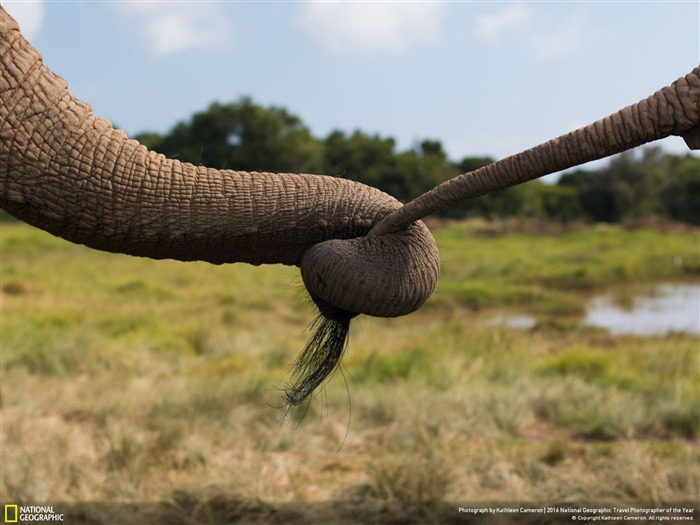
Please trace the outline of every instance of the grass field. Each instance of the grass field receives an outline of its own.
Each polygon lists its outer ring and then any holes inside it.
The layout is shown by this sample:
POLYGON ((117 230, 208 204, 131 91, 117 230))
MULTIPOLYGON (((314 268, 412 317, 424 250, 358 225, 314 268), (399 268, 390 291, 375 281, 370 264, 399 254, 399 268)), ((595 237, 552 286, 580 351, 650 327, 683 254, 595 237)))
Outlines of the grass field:
POLYGON ((653 283, 700 280, 700 238, 697 231, 582 227, 547 233, 536 227, 467 222, 436 229, 444 270, 438 289, 424 309, 408 317, 388 320, 361 318, 355 321, 344 366, 314 400, 282 423, 281 392, 292 362, 305 343, 307 327, 314 317, 296 269, 156 261, 102 253, 70 244, 22 224, 5 223, 0 230, 2 278, 2 433, 2 501, 32 505, 58 501, 77 523, 464 523, 475 518, 458 513, 458 507, 575 504, 667 506, 697 504, 700 484, 700 370, 698 337, 678 333, 659 337, 616 336, 581 324, 586 302, 604 290, 622 303, 653 283), (493 316, 516 313, 535 316, 536 325, 526 331, 488 323, 493 316))

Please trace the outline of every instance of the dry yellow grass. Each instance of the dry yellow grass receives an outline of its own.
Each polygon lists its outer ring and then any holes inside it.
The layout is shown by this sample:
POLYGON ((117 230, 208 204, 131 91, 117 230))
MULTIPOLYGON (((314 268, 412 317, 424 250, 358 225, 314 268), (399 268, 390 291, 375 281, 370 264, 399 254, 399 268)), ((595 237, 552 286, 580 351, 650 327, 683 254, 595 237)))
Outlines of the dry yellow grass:
MULTIPOLYGON (((485 324, 485 318, 506 308, 532 310, 531 298, 519 305, 507 286, 523 286, 522 265, 508 273, 514 260, 527 267, 521 237, 497 236, 497 251, 468 255, 454 244, 469 232, 461 224, 439 233, 447 275, 433 304, 408 318, 389 320, 359 319, 354 326, 344 367, 310 405, 281 420, 279 388, 306 336, 303 327, 313 319, 293 269, 159 262, 102 254, 66 244, 18 224, 2 230, 2 502, 53 503, 70 515, 74 523, 463 523, 472 518, 458 512, 459 507, 568 503, 663 506, 697 501, 700 476, 698 437, 698 337, 679 334, 662 337, 616 337, 581 325, 576 314, 536 308, 539 323, 528 332, 485 324), (481 282, 490 295, 465 295, 462 280, 481 282), (489 285, 495 267, 500 267, 501 289, 489 285), (489 268, 483 257, 501 257, 489 268)), ((646 258, 625 253, 613 262, 589 261, 578 274, 587 287, 571 292, 549 285, 563 297, 546 297, 546 301, 582 301, 613 266, 635 269, 629 284, 654 280, 654 270, 640 268, 646 258)), ((675 276, 660 272, 659 279, 693 277, 699 267, 696 234, 655 235, 645 232, 634 239, 681 252, 690 269, 675 276)), ((529 252, 556 260, 592 242, 613 242, 608 231, 602 241, 592 229, 575 238, 529 237, 529 252)), ((535 278, 550 282, 573 277, 556 268, 535 278)), ((651 266, 660 264, 652 250, 642 244, 651 266)), ((525 522, 537 523, 537 515, 508 516, 525 522)), ((624 244, 630 232, 615 231, 615 239, 624 244)), ((504 517, 489 516, 490 522, 506 522, 504 517)))

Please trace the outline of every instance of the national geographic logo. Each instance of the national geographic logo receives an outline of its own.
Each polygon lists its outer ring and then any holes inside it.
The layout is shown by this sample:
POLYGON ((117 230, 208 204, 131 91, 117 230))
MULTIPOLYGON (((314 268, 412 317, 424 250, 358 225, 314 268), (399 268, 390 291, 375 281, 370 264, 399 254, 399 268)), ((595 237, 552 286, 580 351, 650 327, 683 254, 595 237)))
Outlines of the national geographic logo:
POLYGON ((64 514, 55 511, 53 506, 28 506, 13 504, 4 504, 4 523, 27 523, 36 522, 40 523, 51 522, 64 522, 64 514))

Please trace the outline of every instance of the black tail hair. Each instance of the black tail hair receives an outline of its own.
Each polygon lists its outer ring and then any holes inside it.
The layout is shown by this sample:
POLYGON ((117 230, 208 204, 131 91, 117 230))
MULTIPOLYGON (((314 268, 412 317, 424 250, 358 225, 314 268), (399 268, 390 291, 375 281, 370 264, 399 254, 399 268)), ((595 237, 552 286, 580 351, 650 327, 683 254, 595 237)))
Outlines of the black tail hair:
POLYGON ((291 383, 287 386, 284 396, 284 402, 288 409, 301 404, 312 396, 314 392, 332 373, 339 365, 347 347, 348 335, 351 320, 359 314, 335 307, 321 300, 313 298, 319 308, 320 313, 310 327, 314 332, 307 344, 292 366, 291 383))

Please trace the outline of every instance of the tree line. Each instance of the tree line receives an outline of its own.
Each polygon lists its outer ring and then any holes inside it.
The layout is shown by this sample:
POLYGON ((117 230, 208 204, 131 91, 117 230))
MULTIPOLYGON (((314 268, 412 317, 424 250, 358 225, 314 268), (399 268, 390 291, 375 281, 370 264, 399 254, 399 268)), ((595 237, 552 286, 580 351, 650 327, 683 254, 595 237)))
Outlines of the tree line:
MULTIPOLYGON (((228 104, 213 103, 205 110, 178 124, 168 134, 143 133, 134 137, 148 147, 169 157, 196 164, 239 170, 302 173, 319 173, 352 179, 378 188, 403 201, 408 201, 447 179, 494 162, 492 157, 466 157, 457 161, 449 159, 439 140, 423 140, 406 151, 397 151, 396 141, 392 138, 355 131, 349 134, 338 130, 321 139, 313 136, 301 119, 281 107, 262 107, 247 97, 228 104)), ((488 218, 521 217, 562 221, 620 222, 625 220, 652 217, 700 225, 700 159, 689 154, 681 156, 666 153, 657 147, 648 147, 640 152, 627 152, 613 158, 608 166, 594 170, 577 169, 565 172, 554 185, 534 181, 475 199, 441 213, 442 217, 459 218, 478 216, 488 218)))

